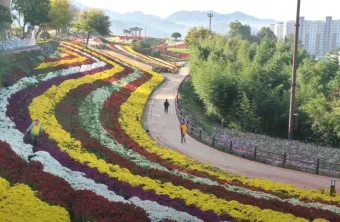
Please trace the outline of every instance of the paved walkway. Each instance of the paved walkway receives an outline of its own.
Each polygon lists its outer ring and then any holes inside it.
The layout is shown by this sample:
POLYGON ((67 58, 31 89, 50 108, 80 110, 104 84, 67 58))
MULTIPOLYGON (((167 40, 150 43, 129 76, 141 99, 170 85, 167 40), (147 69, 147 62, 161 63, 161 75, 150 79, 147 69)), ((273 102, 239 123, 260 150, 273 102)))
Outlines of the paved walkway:
MULTIPOLYGON (((226 171, 249 177, 254 177, 268 179, 279 182, 291 184, 304 188, 319 189, 317 188, 329 189, 331 178, 277 167, 264 164, 244 159, 216 150, 201 143, 188 136, 186 144, 181 144, 180 139, 179 123, 175 111, 175 98, 179 85, 188 73, 188 68, 182 68, 179 74, 175 75, 169 74, 164 74, 166 80, 161 87, 155 91, 150 100, 145 113, 145 125, 150 131, 152 137, 161 145, 173 149, 191 157, 196 160, 203 163, 207 163, 226 171), (170 105, 169 112, 166 116, 163 112, 163 102, 168 98, 170 105)), ((340 192, 340 185, 338 181, 337 188, 337 192, 340 192)))

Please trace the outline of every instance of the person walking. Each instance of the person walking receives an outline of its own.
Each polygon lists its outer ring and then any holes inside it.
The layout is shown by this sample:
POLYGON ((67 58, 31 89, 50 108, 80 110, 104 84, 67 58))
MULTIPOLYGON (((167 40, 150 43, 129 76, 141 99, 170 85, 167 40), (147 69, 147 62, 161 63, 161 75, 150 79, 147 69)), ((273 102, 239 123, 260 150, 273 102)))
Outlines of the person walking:
POLYGON ((166 99, 164 103, 164 113, 167 114, 168 114, 168 109, 170 105, 167 99, 166 99))
POLYGON ((40 133, 42 133, 44 131, 41 124, 39 119, 35 119, 33 122, 28 128, 25 133, 25 136, 30 130, 31 134, 31 140, 34 146, 39 144, 40 138, 40 133))
POLYGON ((181 143, 185 142, 186 144, 185 134, 186 136, 187 131, 187 127, 185 123, 186 122, 182 122, 181 127, 180 125, 181 137, 181 143))

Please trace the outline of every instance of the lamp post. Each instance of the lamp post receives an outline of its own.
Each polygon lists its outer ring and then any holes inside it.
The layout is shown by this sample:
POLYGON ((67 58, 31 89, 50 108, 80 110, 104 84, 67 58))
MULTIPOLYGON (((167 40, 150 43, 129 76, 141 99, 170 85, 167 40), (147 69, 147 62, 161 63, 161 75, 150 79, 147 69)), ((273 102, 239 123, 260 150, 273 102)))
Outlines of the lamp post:
POLYGON ((295 103, 296 97, 295 99, 296 85, 296 79, 297 61, 298 47, 299 33, 299 29, 300 23, 299 25, 300 13, 300 4, 301 0, 297 0, 297 6, 296 21, 295 34, 294 49, 293 62, 292 75, 291 86, 290 105, 289 118, 288 135, 288 139, 292 139, 293 137, 294 123, 295 103))
POLYGON ((210 11, 207 15, 209 18, 209 30, 211 33, 211 23, 212 17, 215 15, 210 11))

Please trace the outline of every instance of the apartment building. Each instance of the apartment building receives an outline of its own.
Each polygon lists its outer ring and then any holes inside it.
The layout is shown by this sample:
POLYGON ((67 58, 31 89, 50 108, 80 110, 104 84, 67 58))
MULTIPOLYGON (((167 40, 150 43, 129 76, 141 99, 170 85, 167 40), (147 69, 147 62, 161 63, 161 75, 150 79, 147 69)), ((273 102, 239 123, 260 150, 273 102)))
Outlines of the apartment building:
MULTIPOLYGON (((337 48, 340 48, 340 20, 333 20, 331 16, 327 16, 325 21, 321 20, 314 20, 316 21, 307 20, 306 21, 304 17, 300 17, 299 38, 299 44, 307 50, 311 54, 316 56, 320 56, 324 55, 328 52, 337 48)), ((295 31, 295 21, 288 21, 284 23, 282 22, 275 24, 270 25, 270 27, 276 35, 278 39, 283 39, 285 36, 294 35, 295 31)))

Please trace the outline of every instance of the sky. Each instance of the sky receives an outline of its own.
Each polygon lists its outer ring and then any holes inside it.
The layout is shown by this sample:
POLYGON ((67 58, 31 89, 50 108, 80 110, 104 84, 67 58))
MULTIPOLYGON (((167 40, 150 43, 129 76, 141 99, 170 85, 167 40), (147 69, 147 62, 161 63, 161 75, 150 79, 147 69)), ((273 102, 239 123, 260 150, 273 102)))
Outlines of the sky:
MULTIPOLYGON (((211 10, 221 13, 229 13, 237 11, 240 11, 259 18, 267 18, 274 19, 278 21, 294 20, 296 16, 296 10, 297 0, 129 0, 125 1, 119 0, 77 0, 90 7, 109 9, 121 13, 136 11, 141 11, 147 14, 158 15, 156 16, 165 17, 177 11, 184 10, 198 10, 202 11, 211 10)), ((326 16, 333 16, 333 19, 340 19, 340 0, 301 0, 301 16, 305 16, 306 20, 324 20, 326 16)))

